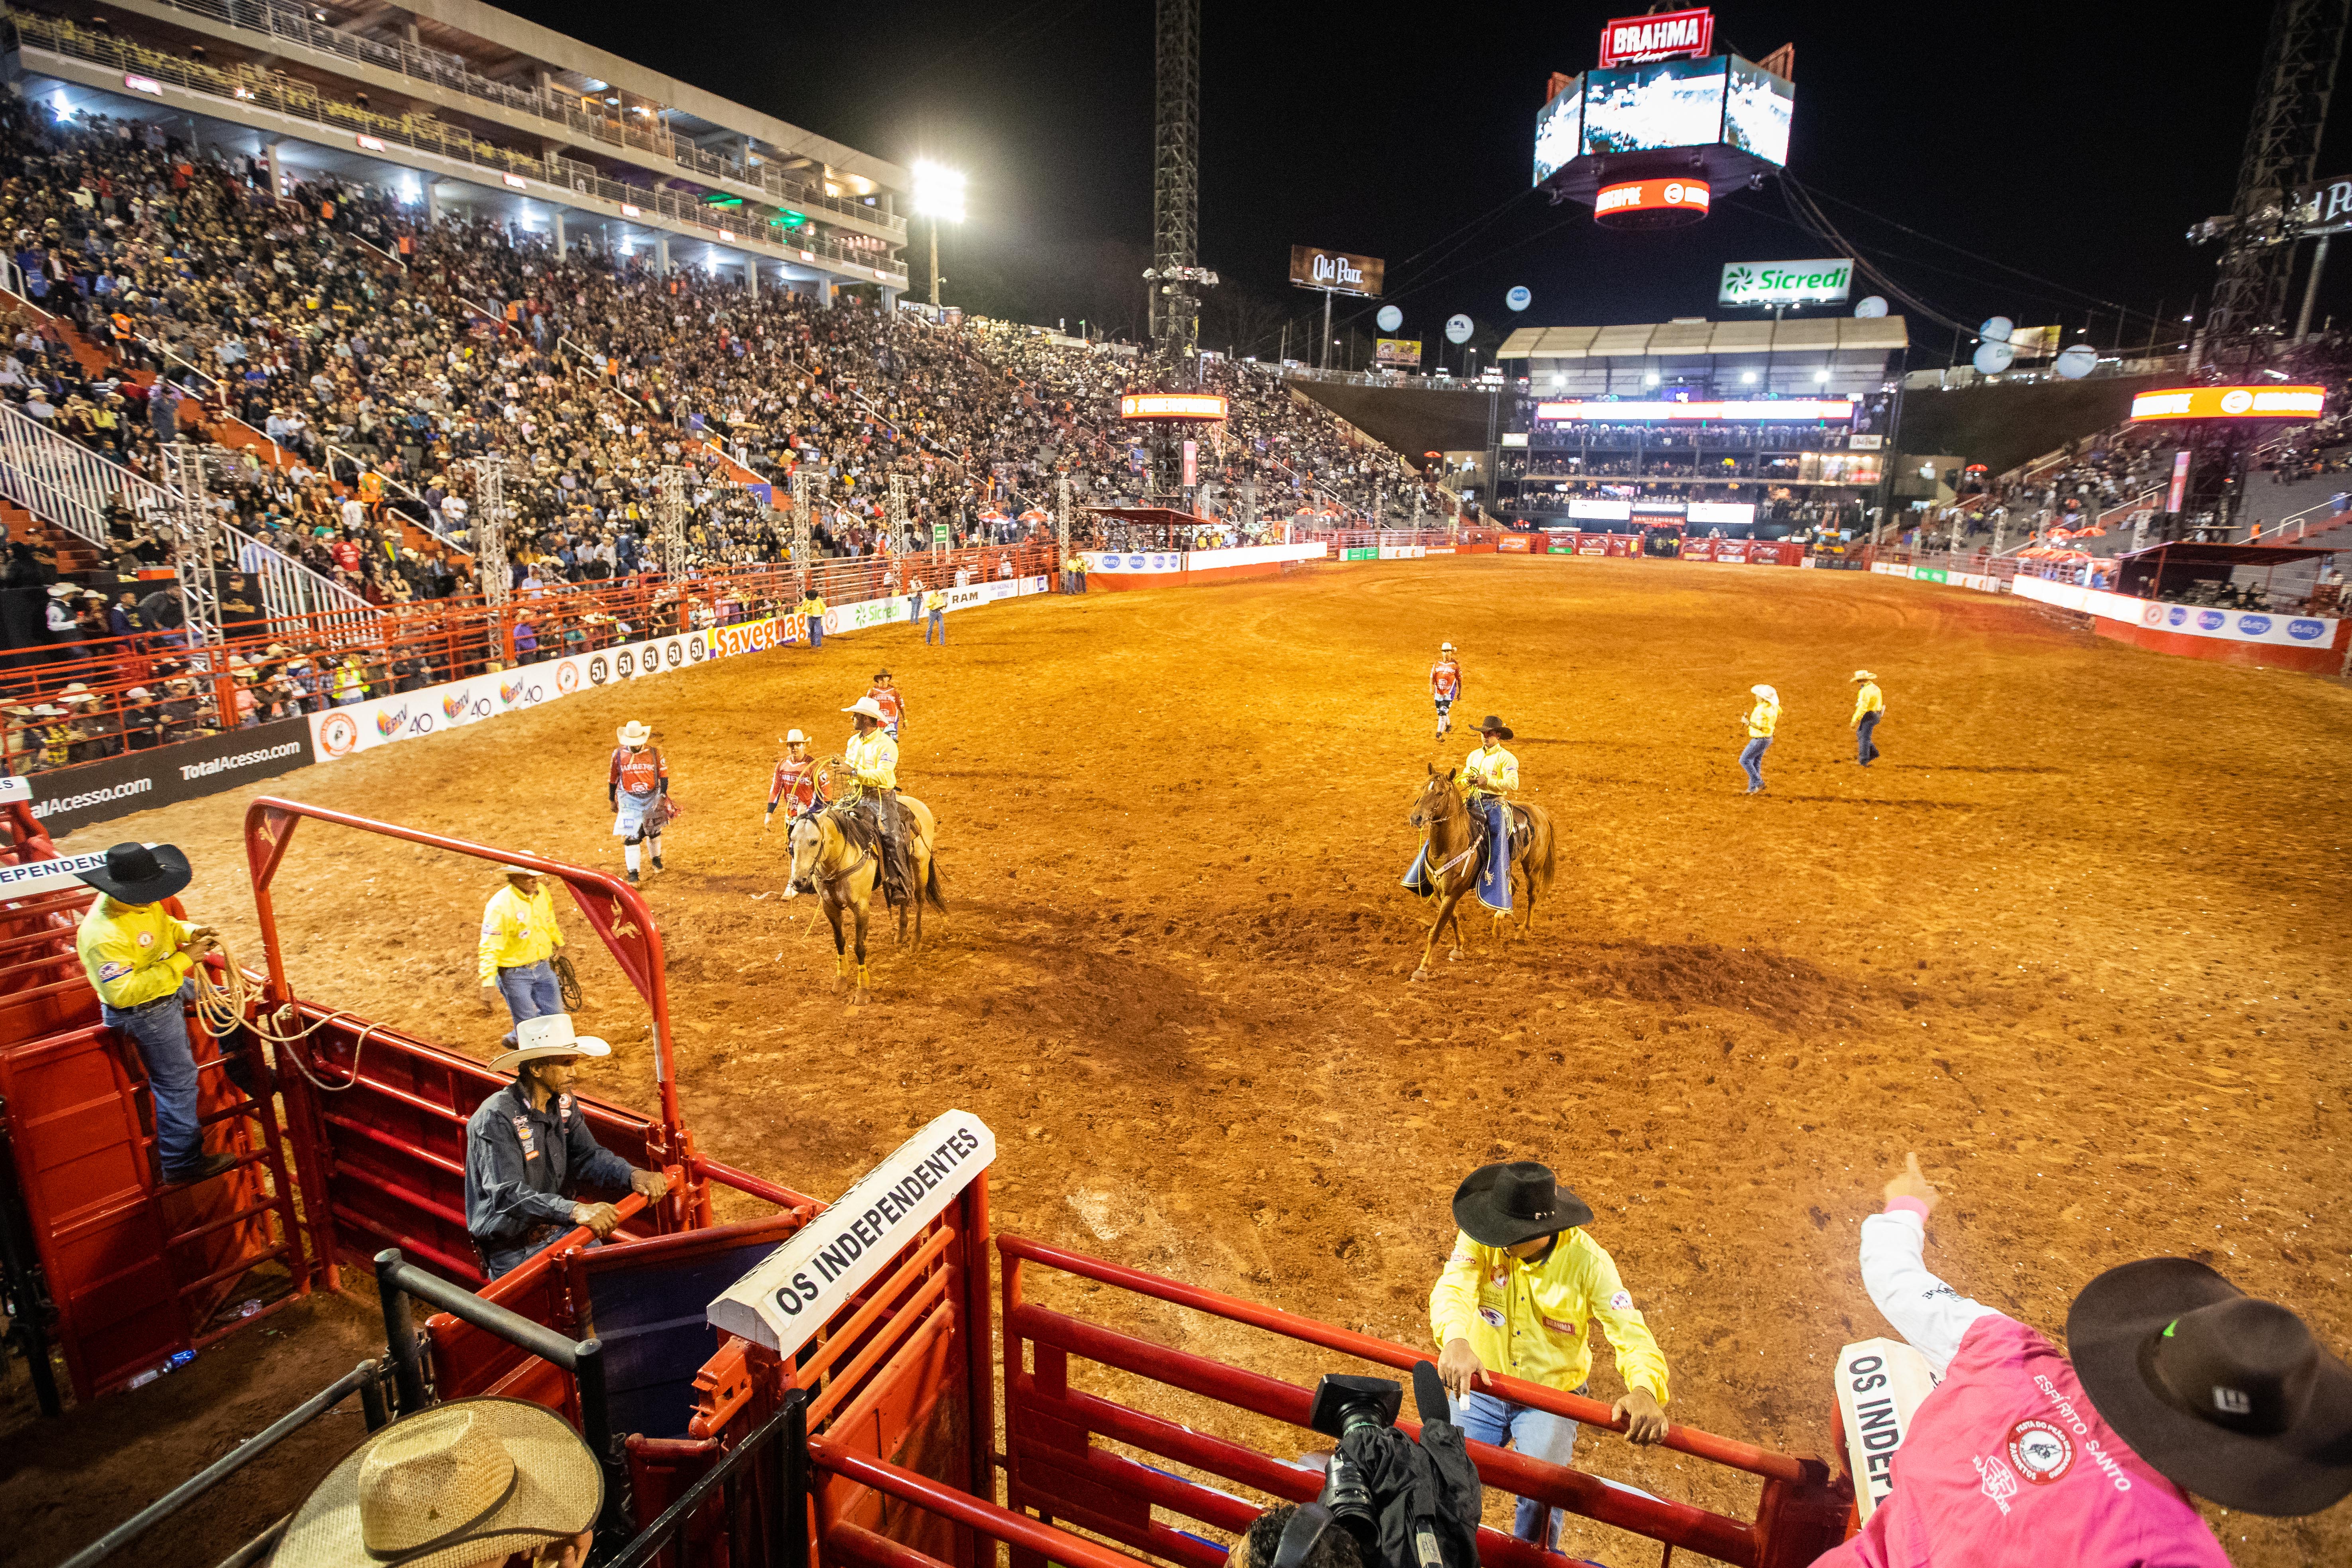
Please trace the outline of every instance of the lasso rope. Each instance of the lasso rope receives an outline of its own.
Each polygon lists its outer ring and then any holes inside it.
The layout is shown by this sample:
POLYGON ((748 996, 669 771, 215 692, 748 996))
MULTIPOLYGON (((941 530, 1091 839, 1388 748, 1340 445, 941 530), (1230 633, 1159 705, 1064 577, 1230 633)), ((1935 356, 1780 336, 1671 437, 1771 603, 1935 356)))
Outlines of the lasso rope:
MULTIPOLYGON (((284 1004, 268 1019, 256 1010, 257 998, 226 943, 215 935, 226 984, 216 979, 211 966, 199 963, 191 971, 196 984, 195 1005, 198 1016, 215 1038, 240 1026, 280 1047, 293 1047, 338 1020, 360 1016, 348 1009, 331 1013, 307 1027, 284 1031, 299 1015, 292 1003, 284 1004)), ((330 1084, 310 1069, 298 1050, 280 1049, 279 1058, 290 1061, 307 1080, 324 1093, 343 1092, 358 1085, 361 1055, 369 1036, 383 1026, 371 1021, 361 1030, 354 1044, 353 1060, 345 1082, 330 1084)))

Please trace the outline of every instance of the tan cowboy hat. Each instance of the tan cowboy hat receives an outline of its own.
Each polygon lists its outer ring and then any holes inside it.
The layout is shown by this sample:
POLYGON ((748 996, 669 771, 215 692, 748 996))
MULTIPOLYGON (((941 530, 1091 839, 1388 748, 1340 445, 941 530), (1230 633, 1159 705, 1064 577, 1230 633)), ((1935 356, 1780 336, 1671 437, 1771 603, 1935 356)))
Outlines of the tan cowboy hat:
POLYGON ((783 740, 783 743, 788 744, 797 743, 803 744, 808 743, 806 735, 798 728, 790 729, 783 740))
POLYGON ((1454 651, 1454 646, 1449 641, 1441 643, 1441 652, 1450 652, 1454 651))
POLYGON ((619 728, 616 733, 621 744, 631 748, 643 746, 651 739, 650 728, 640 721, 631 721, 619 728))
POLYGON ((516 864, 507 864, 500 868, 501 876, 509 878, 519 877, 538 877, 542 873, 516 864))
POLYGON ((519 1022, 514 1029, 516 1047, 495 1057, 490 1063, 492 1070, 507 1074, 526 1062, 547 1058, 580 1056, 604 1058, 612 1054, 609 1043, 600 1038, 577 1035, 571 1016, 558 1013, 519 1022))
POLYGON ((577 1535, 592 1526, 602 1506, 604 1481, 592 1451, 559 1415, 537 1404, 508 1398, 477 1397, 451 1402, 408 1415, 382 1429, 338 1465, 303 1503, 284 1531, 272 1560, 277 1568, 463 1568, 577 1535))
POLYGON ((883 723, 888 722, 888 716, 872 697, 863 695, 856 702, 840 710, 845 713, 866 716, 883 723))
POLYGON ((1776 689, 1769 685, 1759 684, 1750 687, 1751 694, 1777 706, 1780 702, 1776 689))
POLYGON ((1850 679, 1853 681, 1875 681, 1877 678, 1874 673, 1865 669, 1858 669, 1850 679))

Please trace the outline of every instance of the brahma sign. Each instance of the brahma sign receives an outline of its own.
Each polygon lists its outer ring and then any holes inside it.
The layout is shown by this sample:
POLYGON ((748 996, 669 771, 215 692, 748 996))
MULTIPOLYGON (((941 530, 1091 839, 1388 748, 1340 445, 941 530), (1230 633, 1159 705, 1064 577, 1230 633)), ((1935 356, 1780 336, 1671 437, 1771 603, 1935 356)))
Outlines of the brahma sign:
POLYGON ((1711 52, 1713 19, 1710 9, 1701 8, 1610 20, 1601 32, 1599 65, 1604 68, 1686 56, 1704 56, 1711 52))

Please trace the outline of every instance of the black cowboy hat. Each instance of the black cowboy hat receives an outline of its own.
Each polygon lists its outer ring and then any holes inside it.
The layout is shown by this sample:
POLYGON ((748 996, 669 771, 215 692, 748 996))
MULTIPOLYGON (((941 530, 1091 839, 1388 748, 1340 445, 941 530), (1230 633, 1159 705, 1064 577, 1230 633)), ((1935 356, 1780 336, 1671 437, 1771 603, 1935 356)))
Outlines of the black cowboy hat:
POLYGON ((1498 716, 1491 714, 1483 719, 1479 728, 1481 733, 1492 732, 1497 734, 1504 740, 1507 741, 1515 738, 1514 731, 1504 724, 1498 716))
POLYGON ((2352 1369, 2316 1342, 2299 1317, 2284 1306, 2247 1296, 2213 1269, 2189 1259, 2159 1257, 2115 1267, 2088 1283, 2072 1305, 2067 1326, 2070 1356, 2084 1389, 2100 1415, 2154 1468, 2189 1491, 2231 1509, 2278 1518, 2318 1512, 2352 1492, 2352 1369))
POLYGON ((874 678, 877 680, 893 678, 891 670, 886 668, 877 670, 874 678))
POLYGON ((1558 1187, 1553 1171, 1539 1163, 1523 1161, 1484 1165, 1463 1181, 1453 1199, 1453 1212, 1459 1228, 1480 1245, 1501 1247, 1591 1223, 1593 1212, 1571 1192, 1558 1187))
POLYGON ((77 873, 79 879, 127 904, 151 904, 182 891, 193 878, 187 857, 177 847, 166 844, 150 847, 134 841, 118 844, 107 850, 104 867, 77 873))

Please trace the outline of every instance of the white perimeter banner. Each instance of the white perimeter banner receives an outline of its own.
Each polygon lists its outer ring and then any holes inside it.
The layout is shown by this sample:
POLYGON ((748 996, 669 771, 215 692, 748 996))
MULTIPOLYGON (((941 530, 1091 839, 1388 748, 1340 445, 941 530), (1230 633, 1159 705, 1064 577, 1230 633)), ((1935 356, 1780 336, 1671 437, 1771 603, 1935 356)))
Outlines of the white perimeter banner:
POLYGON ((1250 546, 1184 552, 1087 552, 1082 554, 1089 573, 1116 573, 1166 574, 1192 570, 1206 571, 1244 565, 1324 559, 1330 552, 1327 542, 1303 543, 1250 546))
POLYGON ((2077 612, 2164 632, 2231 641, 2289 647, 2333 647, 2339 622, 2331 618, 2294 616, 2163 603, 2020 574, 2011 587, 2014 595, 2077 612))
POLYGON ((797 639, 797 617, 771 617, 572 655, 334 708, 309 716, 318 761, 328 762, 385 744, 481 721, 606 684, 618 684, 725 658, 764 650, 797 639))
MULTIPOLYGON (((886 598, 856 602, 826 608, 824 630, 828 637, 886 625, 912 623, 920 619, 919 595, 903 593, 886 598)), ((1045 593, 1050 585, 1047 576, 1042 574, 1026 577, 1001 578, 945 590, 949 597, 945 611, 951 613, 1013 597, 1045 593)))

